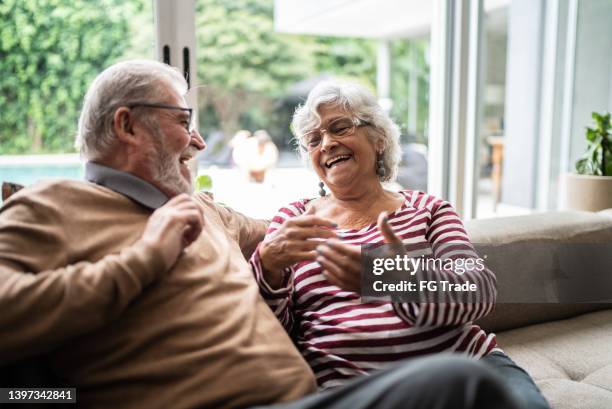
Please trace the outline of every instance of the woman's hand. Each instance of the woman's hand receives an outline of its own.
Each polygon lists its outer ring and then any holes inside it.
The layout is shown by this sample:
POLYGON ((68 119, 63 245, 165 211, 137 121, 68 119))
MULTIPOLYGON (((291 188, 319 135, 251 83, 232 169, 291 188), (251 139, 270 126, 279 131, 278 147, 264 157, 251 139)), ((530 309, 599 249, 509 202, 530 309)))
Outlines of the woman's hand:
POLYGON ((259 253, 266 282, 273 288, 278 288, 282 285, 284 269, 298 262, 315 260, 317 253, 315 249, 324 240, 338 237, 332 229, 336 227, 335 223, 327 219, 314 215, 315 209, 312 205, 304 214, 286 221, 274 232, 261 243, 259 253))
MULTIPOLYGON (((330 239, 316 247, 318 255, 316 259, 323 267, 323 274, 325 274, 329 282, 339 287, 344 290, 360 293, 362 268, 361 253, 361 246, 346 244, 336 239, 330 239)), ((396 235, 388 222, 388 216, 386 212, 382 212, 379 216, 377 222, 377 226, 383 237, 384 243, 392 245, 394 251, 403 251, 403 247, 401 239, 396 235)))

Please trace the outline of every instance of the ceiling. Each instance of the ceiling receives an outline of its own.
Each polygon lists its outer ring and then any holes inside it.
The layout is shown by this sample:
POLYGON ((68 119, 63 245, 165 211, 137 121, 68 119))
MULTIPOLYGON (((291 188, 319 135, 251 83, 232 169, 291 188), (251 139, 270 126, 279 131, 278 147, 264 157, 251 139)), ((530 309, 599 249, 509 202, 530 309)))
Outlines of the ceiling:
MULTIPOLYGON (((299 34, 380 39, 411 38, 424 36, 429 33, 432 17, 432 1, 423 0, 275 0, 275 30, 281 32, 299 34)), ((498 9, 507 7, 511 0, 485 0, 484 7, 487 12, 498 9)))

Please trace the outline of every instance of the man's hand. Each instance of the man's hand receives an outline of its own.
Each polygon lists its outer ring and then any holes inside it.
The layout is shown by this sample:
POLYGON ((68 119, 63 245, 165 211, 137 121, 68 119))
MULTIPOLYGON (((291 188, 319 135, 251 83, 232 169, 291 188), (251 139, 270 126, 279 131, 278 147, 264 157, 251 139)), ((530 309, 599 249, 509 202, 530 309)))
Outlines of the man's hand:
POLYGON ((140 241, 143 244, 151 247, 162 255, 167 269, 174 265, 182 251, 195 241, 200 234, 204 224, 202 210, 192 198, 184 193, 171 199, 163 206, 159 208, 150 216, 140 241))
MULTIPOLYGON (((316 260, 323 266, 323 273, 327 278, 329 282, 345 290, 360 293, 362 268, 361 253, 361 246, 345 244, 338 240, 327 240, 326 242, 318 246, 316 250, 318 254, 316 260)), ((402 252, 403 250, 402 240, 396 235, 388 222, 388 216, 386 212, 382 212, 379 216, 377 222, 377 226, 383 237, 384 243, 393 246, 393 251, 402 252)))
POLYGON ((332 221, 314 215, 315 209, 312 205, 303 215, 288 220, 284 223, 260 245, 259 252, 266 282, 273 288, 279 288, 282 283, 284 269, 296 263, 315 259, 317 254, 315 250, 322 240, 337 237, 336 233, 330 229, 337 226, 332 221))

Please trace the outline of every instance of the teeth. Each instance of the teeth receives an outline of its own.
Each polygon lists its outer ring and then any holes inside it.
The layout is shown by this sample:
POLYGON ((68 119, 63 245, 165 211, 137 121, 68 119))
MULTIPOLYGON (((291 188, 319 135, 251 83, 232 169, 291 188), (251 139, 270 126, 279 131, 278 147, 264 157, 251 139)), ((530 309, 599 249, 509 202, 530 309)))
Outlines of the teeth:
POLYGON ((326 166, 329 168, 334 163, 339 160, 346 159, 350 158, 350 155, 339 155, 341 156, 337 156, 331 159, 326 162, 326 166))

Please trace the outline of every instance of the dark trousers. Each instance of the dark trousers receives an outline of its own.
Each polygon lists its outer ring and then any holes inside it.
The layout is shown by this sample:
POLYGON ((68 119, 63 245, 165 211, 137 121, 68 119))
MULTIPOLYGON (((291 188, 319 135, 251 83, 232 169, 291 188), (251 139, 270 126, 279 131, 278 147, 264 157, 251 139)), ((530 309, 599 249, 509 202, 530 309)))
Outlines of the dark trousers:
POLYGON ((504 384, 504 379, 495 373, 491 365, 472 359, 450 355, 438 355, 403 362, 387 369, 374 373, 370 376, 359 377, 344 386, 311 395, 291 403, 257 407, 259 409, 416 409, 523 409, 514 396, 504 384))
POLYGON ((480 360, 490 367, 502 378, 504 383, 518 402, 521 409, 550 409, 550 407, 531 377, 525 370, 520 367, 509 357, 505 354, 500 352, 493 352, 480 360))

